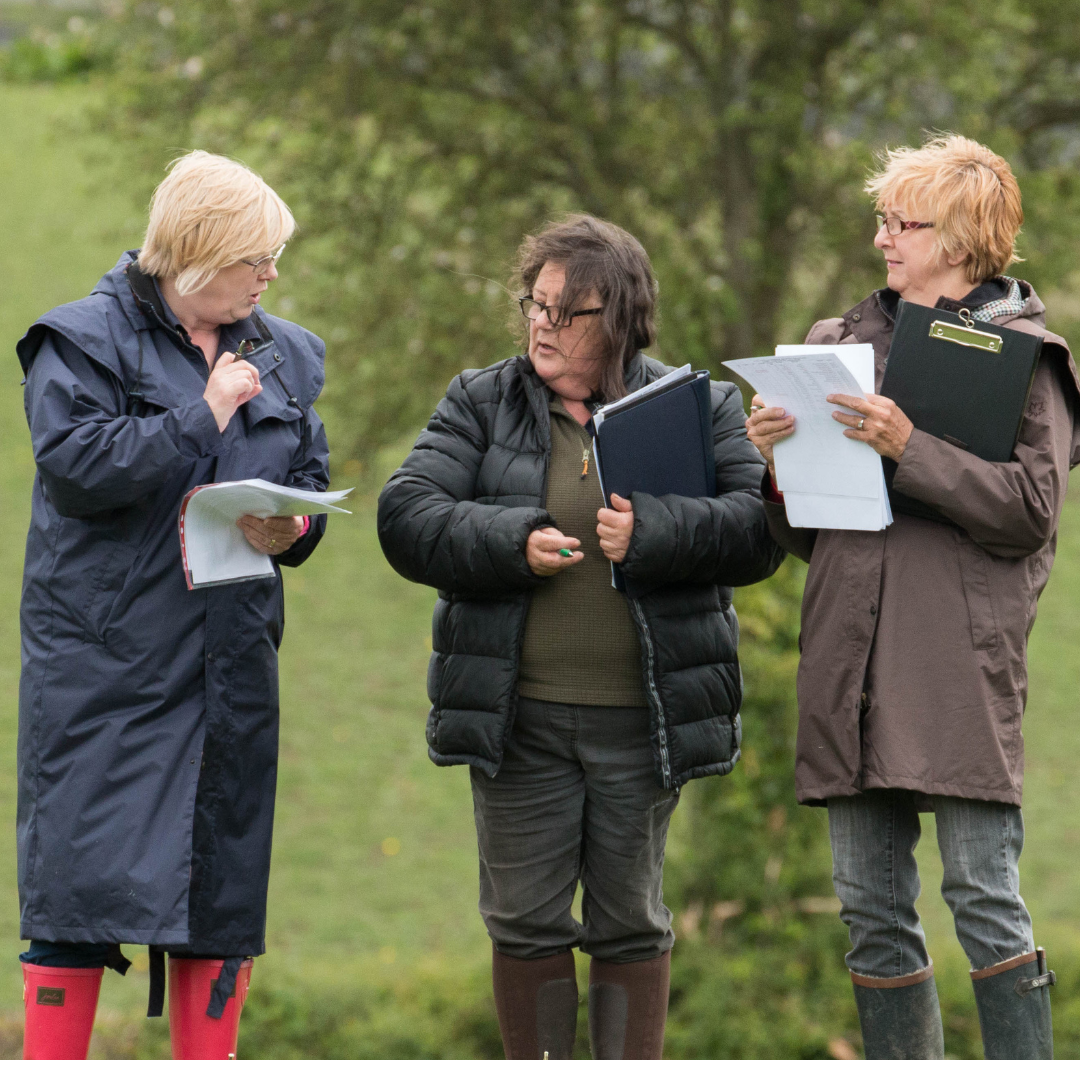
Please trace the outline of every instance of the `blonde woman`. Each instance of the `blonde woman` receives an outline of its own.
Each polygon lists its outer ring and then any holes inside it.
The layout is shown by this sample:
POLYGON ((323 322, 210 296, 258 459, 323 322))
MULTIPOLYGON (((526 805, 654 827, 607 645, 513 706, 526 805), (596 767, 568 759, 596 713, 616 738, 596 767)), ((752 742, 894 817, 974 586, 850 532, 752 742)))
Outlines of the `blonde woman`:
MULTIPOLYGON (((154 195, 143 248, 125 253, 87 298, 56 308, 34 323, 17 348, 26 376, 26 407, 37 470, 23 586, 18 819, 19 876, 26 1011, 24 1058, 83 1058, 86 1054, 104 966, 125 972, 121 942, 150 946, 151 1016, 161 1013, 166 950, 169 954, 169 1014, 174 1057, 233 1057, 251 957, 262 953, 276 774, 278 711, 277 652, 284 624, 281 576, 188 591, 176 525, 181 500, 195 485, 251 478, 316 490, 327 486, 327 445, 313 404, 323 384, 323 344, 305 329, 263 313, 258 305, 295 224, 287 206, 257 175, 229 159, 195 151, 177 161, 154 195)), ((239 522, 251 544, 285 567, 303 563, 322 537, 326 518, 244 518, 239 522)))
POLYGON ((1044 307, 1028 283, 1005 275, 1022 221, 1020 190, 1007 162, 981 144, 947 135, 916 149, 892 150, 866 187, 880 210, 875 245, 884 256, 888 284, 840 317, 815 324, 808 343, 871 342, 880 390, 899 300, 956 311, 1046 339, 1016 447, 1009 463, 990 463, 915 428, 893 401, 881 396, 828 399, 857 413, 834 412, 847 434, 897 462, 895 489, 939 510, 948 524, 902 515, 883 533, 791 529, 774 482, 773 448, 799 421, 775 408, 758 408, 748 422, 749 435, 770 464, 765 489, 770 528, 782 547, 809 562, 802 623, 796 780, 800 802, 828 806, 837 892, 853 946, 847 955, 868 1058, 942 1057, 942 1027, 931 963, 915 905, 920 889, 915 857, 920 811, 934 811, 944 870, 942 890, 970 965, 987 1058, 1051 1058, 1050 974, 1035 949, 1031 921, 1019 891, 1018 862, 1023 844, 1021 723, 1027 688, 1026 640, 1054 558, 1056 532, 1070 468, 1080 460, 1077 375, 1067 344, 1045 330, 1044 307))

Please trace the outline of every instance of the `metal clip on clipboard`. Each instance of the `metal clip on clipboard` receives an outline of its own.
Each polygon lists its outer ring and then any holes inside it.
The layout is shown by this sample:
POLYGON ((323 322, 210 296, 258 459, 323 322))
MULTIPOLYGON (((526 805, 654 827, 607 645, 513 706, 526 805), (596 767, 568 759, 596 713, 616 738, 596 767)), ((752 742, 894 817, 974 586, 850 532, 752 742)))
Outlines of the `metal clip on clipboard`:
POLYGON ((1003 349, 1003 338, 999 335, 974 329, 974 322, 968 308, 963 308, 957 313, 966 325, 960 326, 952 323, 936 320, 930 325, 929 337, 950 341, 963 346, 975 348, 999 355, 1003 349))

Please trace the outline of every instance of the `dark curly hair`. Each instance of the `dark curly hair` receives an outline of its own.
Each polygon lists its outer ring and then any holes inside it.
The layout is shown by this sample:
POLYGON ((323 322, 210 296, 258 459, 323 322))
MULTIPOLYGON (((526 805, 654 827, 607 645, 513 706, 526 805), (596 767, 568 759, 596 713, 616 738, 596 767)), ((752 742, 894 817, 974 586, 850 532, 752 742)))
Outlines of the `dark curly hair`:
POLYGON ((548 224, 540 233, 525 237, 517 253, 515 283, 529 296, 541 270, 547 262, 563 267, 566 275, 559 306, 565 312, 583 306, 585 296, 595 287, 603 307, 600 324, 607 349, 598 393, 606 403, 626 394, 624 375, 626 365, 638 352, 654 343, 656 332, 656 307, 658 288, 648 256, 640 242, 619 226, 586 214, 576 214, 548 224))

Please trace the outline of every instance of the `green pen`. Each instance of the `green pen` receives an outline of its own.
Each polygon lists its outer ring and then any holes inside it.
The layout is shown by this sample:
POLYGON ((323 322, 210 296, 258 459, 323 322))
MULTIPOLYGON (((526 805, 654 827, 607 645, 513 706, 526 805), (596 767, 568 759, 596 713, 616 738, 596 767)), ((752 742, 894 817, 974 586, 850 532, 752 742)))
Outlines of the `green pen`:
POLYGON ((558 552, 560 555, 567 558, 572 557, 572 553, 569 549, 561 548, 558 552))

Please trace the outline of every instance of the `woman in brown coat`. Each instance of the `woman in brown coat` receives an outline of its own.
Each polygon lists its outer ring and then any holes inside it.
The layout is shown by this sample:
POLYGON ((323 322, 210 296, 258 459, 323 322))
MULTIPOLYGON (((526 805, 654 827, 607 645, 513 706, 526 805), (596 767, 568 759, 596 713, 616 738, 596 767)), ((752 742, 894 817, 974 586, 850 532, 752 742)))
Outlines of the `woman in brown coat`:
POLYGON ((1021 720, 1026 699, 1026 643, 1051 566, 1069 469, 1080 460, 1080 385, 1065 341, 1044 329, 1044 307, 1028 283, 1004 276, 1022 220, 1019 188, 1007 163, 983 145, 951 135, 912 149, 893 150, 867 186, 881 211, 875 243, 886 259, 888 284, 842 316, 815 324, 807 343, 871 343, 880 390, 899 299, 955 311, 1045 338, 1017 446, 1009 463, 990 463, 917 429, 891 399, 830 396, 846 434, 898 462, 894 488, 942 512, 950 524, 900 514, 881 532, 792 529, 776 485, 771 448, 794 430, 795 418, 756 399, 747 430, 771 468, 764 482, 770 528, 781 546, 809 563, 802 615, 796 784, 801 803, 828 804, 836 888, 853 947, 848 956, 867 1057, 942 1057, 942 1030, 933 971, 915 905, 920 885, 915 857, 920 810, 934 811, 945 872, 942 889, 969 961, 987 1058, 1052 1057, 1049 985, 1053 980, 1033 942, 1030 918, 1019 892, 1018 861, 1023 844, 1021 720))

